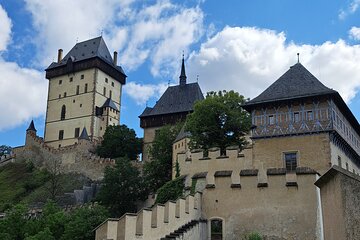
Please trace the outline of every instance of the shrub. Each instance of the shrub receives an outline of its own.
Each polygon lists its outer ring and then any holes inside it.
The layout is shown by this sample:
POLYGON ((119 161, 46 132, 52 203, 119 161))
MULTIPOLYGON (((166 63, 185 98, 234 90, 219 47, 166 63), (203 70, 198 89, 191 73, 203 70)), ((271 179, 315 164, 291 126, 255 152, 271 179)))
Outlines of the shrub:
POLYGON ((184 185, 184 179, 183 177, 179 177, 166 183, 161 187, 157 190, 157 194, 156 203, 160 203, 163 204, 170 200, 175 200, 182 196, 183 195, 184 185))
POLYGON ((245 240, 261 240, 263 239, 261 235, 259 233, 255 232, 252 232, 248 234, 242 239, 245 240))

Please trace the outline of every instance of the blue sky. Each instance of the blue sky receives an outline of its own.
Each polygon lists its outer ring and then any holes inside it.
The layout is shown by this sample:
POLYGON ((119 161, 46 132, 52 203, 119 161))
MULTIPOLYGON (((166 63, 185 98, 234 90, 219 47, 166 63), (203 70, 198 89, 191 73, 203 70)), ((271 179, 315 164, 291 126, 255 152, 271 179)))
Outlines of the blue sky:
POLYGON ((119 61, 128 76, 122 99, 121 122, 136 130, 139 136, 142 136, 138 116, 147 105, 152 106, 169 84, 177 84, 180 69, 181 55, 184 50, 188 80, 193 83, 199 74, 199 83, 204 93, 211 90, 233 89, 250 98, 255 97, 285 72, 296 60, 296 53, 299 52, 302 64, 327 86, 339 91, 356 117, 360 120, 360 0, 331 1, 325 0, 277 0, 229 1, 199 0, 174 1, 168 0, 150 1, 122 0, 105 0, 101 1, 79 0, 48 1, 44 0, 0 0, 0 107, 2 111, 0 121, 0 145, 4 144, 14 146, 23 145, 25 137, 25 131, 30 121, 34 118, 39 136, 43 135, 47 88, 44 69, 56 59, 57 49, 63 48, 66 54, 76 42, 98 36, 102 33, 110 51, 118 50, 119 54, 119 61))

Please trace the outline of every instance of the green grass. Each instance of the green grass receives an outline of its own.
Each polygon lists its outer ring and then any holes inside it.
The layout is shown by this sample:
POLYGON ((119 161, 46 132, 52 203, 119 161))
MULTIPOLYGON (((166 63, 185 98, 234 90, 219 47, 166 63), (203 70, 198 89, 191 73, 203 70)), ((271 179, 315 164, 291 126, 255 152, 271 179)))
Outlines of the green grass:
MULTIPOLYGON (((50 197, 48 189, 49 189, 49 173, 45 170, 36 169, 29 163, 21 162, 23 163, 10 163, 0 168, 0 212, 2 212, 11 206, 19 202, 27 204, 31 204, 39 202, 45 202, 50 197)), ((60 182, 61 186, 59 195, 61 195, 67 192, 71 192, 75 189, 81 189, 83 185, 87 183, 88 179, 78 174, 60 174, 60 182)))

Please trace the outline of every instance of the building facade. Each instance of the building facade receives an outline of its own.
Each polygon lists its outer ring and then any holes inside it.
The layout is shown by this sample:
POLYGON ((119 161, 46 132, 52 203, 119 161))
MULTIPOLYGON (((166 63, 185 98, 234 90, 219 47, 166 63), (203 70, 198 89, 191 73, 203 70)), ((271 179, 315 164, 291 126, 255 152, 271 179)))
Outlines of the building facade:
POLYGON ((88 131, 89 137, 92 141, 100 140, 104 133, 108 125, 119 125, 122 88, 126 81, 126 76, 121 67, 117 65, 117 51, 112 57, 102 37, 92 39, 78 43, 62 59, 62 50, 59 49, 57 62, 53 62, 46 70, 46 77, 49 81, 47 106, 44 139, 46 144, 56 148, 75 144, 84 128, 88 131))

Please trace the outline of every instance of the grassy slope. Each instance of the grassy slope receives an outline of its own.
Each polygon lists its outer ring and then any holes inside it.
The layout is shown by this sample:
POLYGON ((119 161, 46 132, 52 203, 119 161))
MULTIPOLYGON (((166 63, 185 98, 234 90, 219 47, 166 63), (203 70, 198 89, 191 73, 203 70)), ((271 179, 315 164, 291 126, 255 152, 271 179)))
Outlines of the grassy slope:
MULTIPOLYGON (((11 163, 0 168, 0 212, 12 205, 21 202, 29 204, 40 202, 45 202, 49 195, 47 188, 48 185, 49 175, 46 170, 40 170, 30 167, 25 163, 11 163)), ((88 180, 82 176, 77 174, 64 174, 60 176, 61 189, 60 194, 67 192, 71 192, 75 189, 81 189, 82 187, 88 180)))

